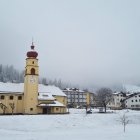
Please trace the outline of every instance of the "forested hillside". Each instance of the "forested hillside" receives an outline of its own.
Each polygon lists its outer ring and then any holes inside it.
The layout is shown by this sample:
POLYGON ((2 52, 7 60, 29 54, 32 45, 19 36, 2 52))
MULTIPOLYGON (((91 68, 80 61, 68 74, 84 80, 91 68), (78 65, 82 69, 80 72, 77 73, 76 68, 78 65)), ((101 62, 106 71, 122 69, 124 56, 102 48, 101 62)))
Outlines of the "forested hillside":
POLYGON ((10 66, 6 65, 8 66, 0 65, 0 81, 3 82, 7 82, 18 83, 22 83, 24 80, 24 71, 20 72, 13 67, 14 66, 10 66))
MULTIPOLYGON (((19 83, 23 83, 24 81, 24 71, 19 71, 12 66, 11 64, 11 66, 5 65, 7 66, 0 64, 0 82, 4 82, 19 83)), ((70 83, 66 83, 61 81, 61 79, 52 79, 54 80, 45 78, 41 77, 43 78, 39 78, 39 82, 40 84, 49 85, 54 85, 62 89, 68 87, 73 87, 70 83)))

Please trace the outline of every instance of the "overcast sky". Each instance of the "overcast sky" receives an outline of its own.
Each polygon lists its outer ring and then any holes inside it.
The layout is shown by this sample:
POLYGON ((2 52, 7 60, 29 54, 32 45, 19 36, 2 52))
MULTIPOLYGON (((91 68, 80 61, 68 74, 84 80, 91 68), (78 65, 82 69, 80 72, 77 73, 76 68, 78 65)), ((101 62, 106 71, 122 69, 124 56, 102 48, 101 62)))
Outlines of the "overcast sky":
POLYGON ((0 64, 13 65, 19 70, 23 70, 25 66, 26 53, 30 48, 32 37, 34 38, 34 43, 39 54, 39 61, 40 75, 50 79, 61 78, 62 80, 83 86, 107 85, 108 84, 122 83, 129 84, 127 83, 140 84, 140 0, 0 0, 0 64))

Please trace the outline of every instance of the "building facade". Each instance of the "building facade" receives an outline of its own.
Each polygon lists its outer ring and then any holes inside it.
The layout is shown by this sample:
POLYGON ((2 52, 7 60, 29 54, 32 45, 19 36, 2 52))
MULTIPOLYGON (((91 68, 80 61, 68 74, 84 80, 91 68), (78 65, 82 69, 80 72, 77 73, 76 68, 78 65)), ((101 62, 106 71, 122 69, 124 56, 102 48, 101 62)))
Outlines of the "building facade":
POLYGON ((124 99, 125 100, 127 96, 126 97, 126 93, 120 92, 115 92, 114 94, 113 92, 112 99, 107 105, 107 107, 111 108, 112 109, 121 109, 125 107, 124 103, 124 99))
POLYGON ((140 93, 135 93, 130 95, 125 99, 124 103, 125 101, 125 108, 129 109, 140 110, 140 93))
POLYGON ((62 91, 67 95, 67 103, 69 106, 70 107, 82 107, 89 106, 93 104, 93 93, 92 93, 85 91, 75 88, 66 88, 62 91))
POLYGON ((41 85, 39 83, 39 73, 38 58, 37 60, 38 53, 34 50, 34 46, 32 43, 31 47, 31 51, 27 52, 27 54, 25 72, 24 84, 21 84, 1 83, 0 90, 0 114, 51 114, 66 113, 67 109, 66 110, 67 102, 67 98, 65 94, 58 88, 53 86, 49 86, 41 85), (1 88, 5 86, 5 88, 1 88), (10 87, 7 86, 10 85, 10 87))

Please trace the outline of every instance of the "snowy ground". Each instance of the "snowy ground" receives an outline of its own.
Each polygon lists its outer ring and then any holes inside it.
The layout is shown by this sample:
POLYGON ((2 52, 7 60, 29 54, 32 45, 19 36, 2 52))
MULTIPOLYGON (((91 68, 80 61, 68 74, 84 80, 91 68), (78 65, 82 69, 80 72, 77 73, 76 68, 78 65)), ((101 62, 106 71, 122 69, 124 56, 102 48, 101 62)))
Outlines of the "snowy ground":
POLYGON ((0 140, 55 140, 140 140, 140 111, 130 111, 126 113, 130 121, 130 125, 129 123, 126 128, 126 133, 123 133, 123 128, 119 121, 118 121, 120 117, 123 113, 125 111, 117 111, 113 113, 109 113, 105 114, 97 113, 90 114, 86 116, 85 111, 86 110, 78 109, 72 109, 70 114, 64 115, 26 115, 4 116, 0 116, 0 140))

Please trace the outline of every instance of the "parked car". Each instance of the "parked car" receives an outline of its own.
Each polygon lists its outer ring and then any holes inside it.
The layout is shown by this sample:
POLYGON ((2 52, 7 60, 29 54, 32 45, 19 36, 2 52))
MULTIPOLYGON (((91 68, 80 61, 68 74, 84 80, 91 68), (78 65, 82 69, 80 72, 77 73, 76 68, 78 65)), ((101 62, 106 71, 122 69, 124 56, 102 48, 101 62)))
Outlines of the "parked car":
POLYGON ((91 110, 87 110, 87 114, 92 114, 92 110, 90 109, 91 110))

